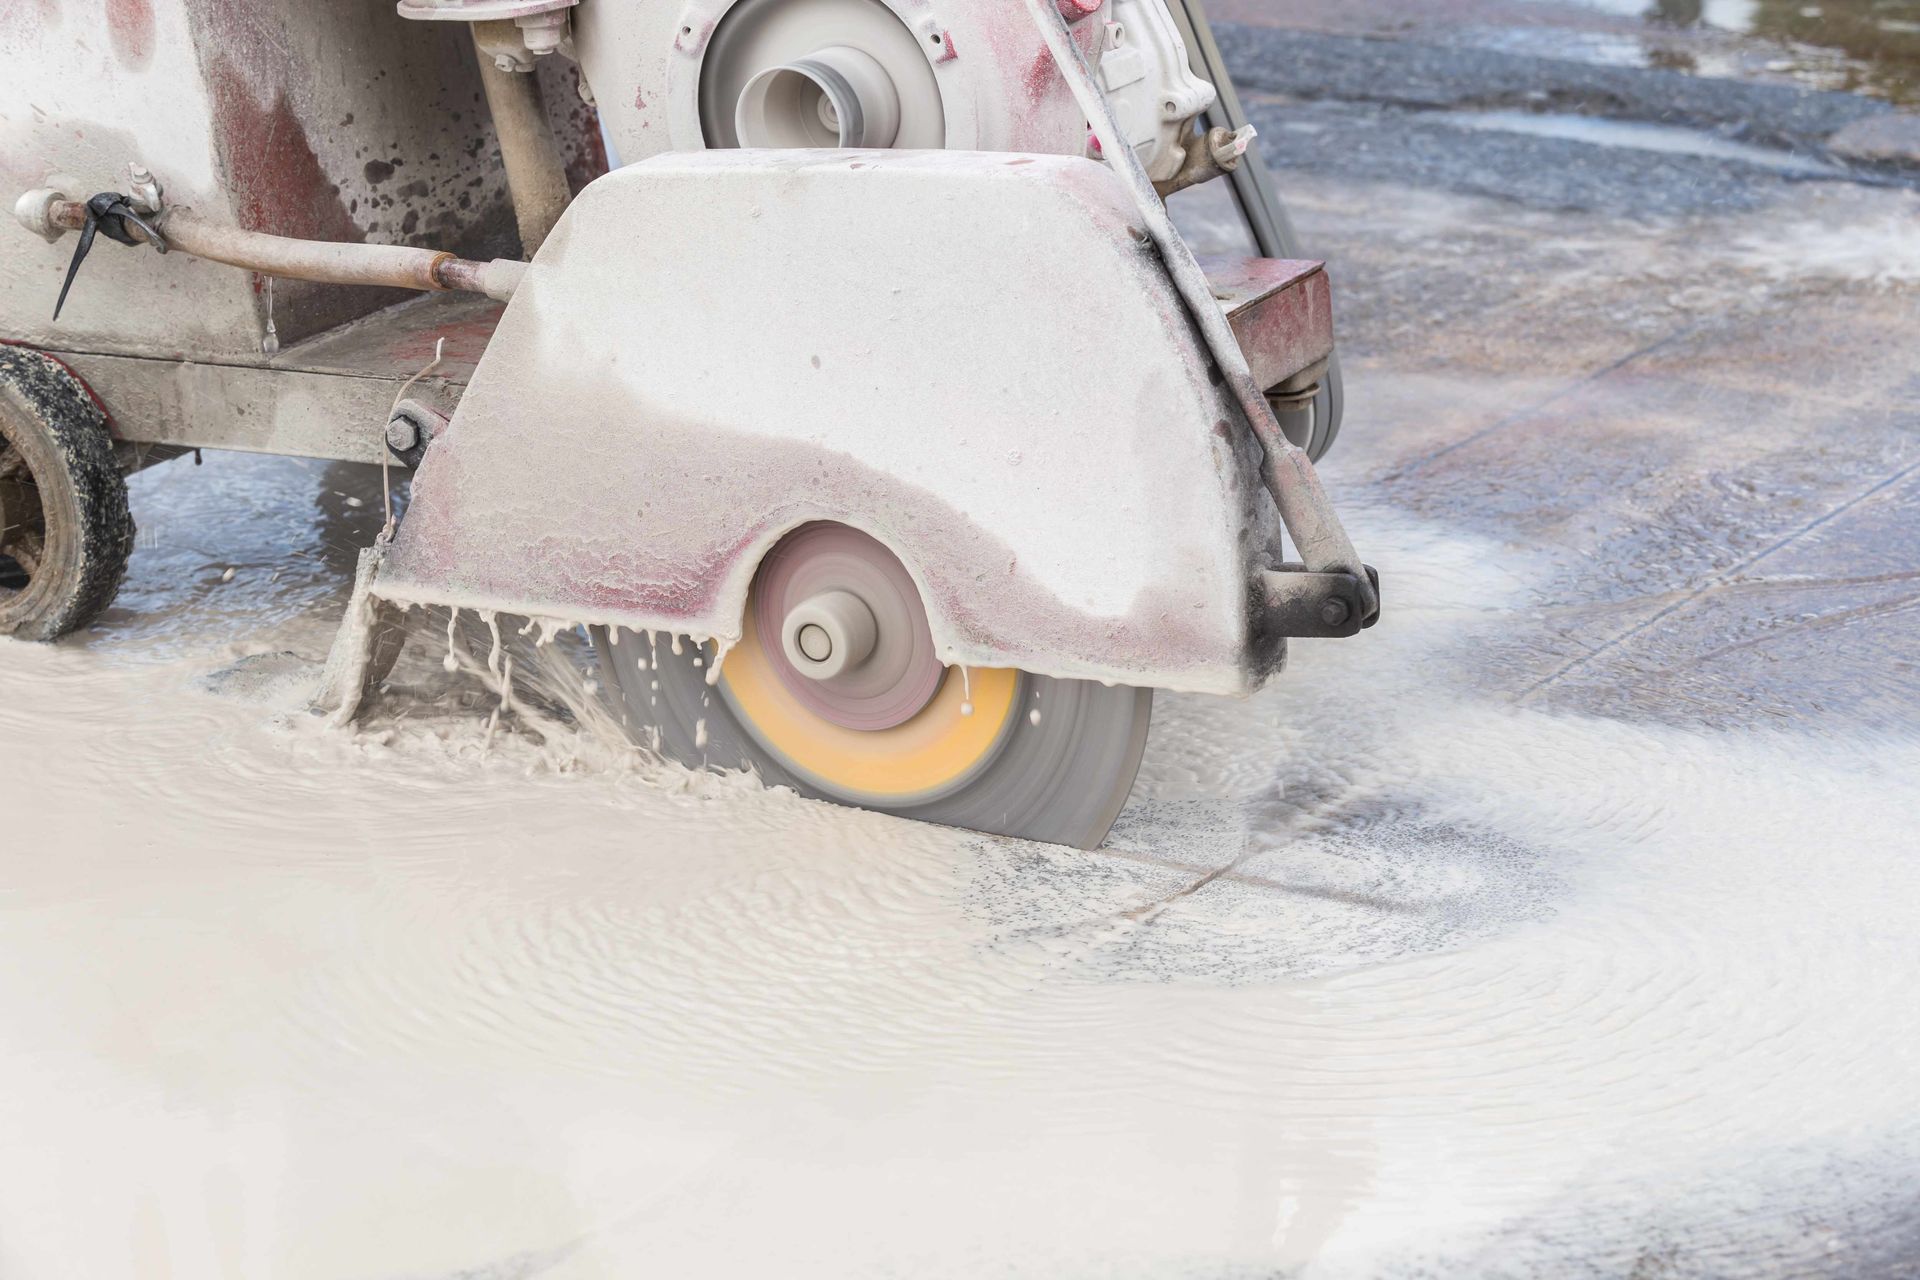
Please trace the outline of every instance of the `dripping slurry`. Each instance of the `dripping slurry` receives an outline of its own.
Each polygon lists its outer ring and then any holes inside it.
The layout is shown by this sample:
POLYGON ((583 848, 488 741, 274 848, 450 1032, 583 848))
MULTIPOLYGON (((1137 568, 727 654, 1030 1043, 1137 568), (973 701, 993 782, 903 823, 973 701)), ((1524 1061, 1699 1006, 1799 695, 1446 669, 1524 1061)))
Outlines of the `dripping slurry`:
POLYGON ((487 626, 492 640, 487 660, 487 670, 497 678, 501 674, 502 668, 503 643, 496 612, 490 610, 481 610, 480 614, 487 626))
POLYGON ((480 614, 485 621, 491 637, 491 643, 486 665, 487 671, 495 680, 500 702, 489 715, 482 749, 490 749, 503 709, 507 708, 510 688, 511 656, 503 654, 503 645, 497 614, 491 610, 481 610, 480 614))
POLYGON ((960 707, 960 715, 965 716, 971 716, 974 712, 974 706, 971 700, 970 673, 968 667, 963 664, 958 667, 963 683, 963 700, 960 707))
MULTIPOLYGON (((693 750, 707 750, 707 717, 712 707, 712 692, 720 680, 720 668, 726 664, 726 659, 733 646, 719 639, 697 639, 693 644, 693 666, 708 669, 703 679, 708 686, 701 690, 701 717, 693 723, 693 750), (712 645, 712 652, 707 651, 708 645, 712 645)), ((674 637, 674 645, 680 645, 680 637, 674 637)))
POLYGON ((646 633, 648 652, 647 657, 637 660, 640 670, 655 673, 649 677, 648 703, 651 714, 648 729, 649 747, 657 757, 662 749, 663 734, 657 714, 658 669, 659 665, 657 633, 650 629, 646 633))
MULTIPOLYGON (((718 663, 706 675, 701 693, 701 712, 696 722, 694 737, 694 748, 704 753, 708 742, 708 713, 710 706, 710 694, 714 675, 718 670, 718 663)), ((692 658, 693 667, 699 668, 703 667, 703 659, 700 655, 705 646, 696 642, 696 656, 692 658)), ((676 649, 679 644, 676 638, 676 649)))
POLYGON ((449 673, 455 672, 459 665, 455 655, 456 639, 456 628, 459 612, 459 607, 450 607, 447 628, 447 653, 442 663, 443 669, 449 673))
MULTIPOLYGON (((1037 727, 1041 723, 1042 715, 1039 706, 1035 705, 1030 711, 1028 717, 1030 725, 1037 727)), ((1039 690, 1035 688, 1033 696, 1036 704, 1038 704, 1041 695, 1039 690)))

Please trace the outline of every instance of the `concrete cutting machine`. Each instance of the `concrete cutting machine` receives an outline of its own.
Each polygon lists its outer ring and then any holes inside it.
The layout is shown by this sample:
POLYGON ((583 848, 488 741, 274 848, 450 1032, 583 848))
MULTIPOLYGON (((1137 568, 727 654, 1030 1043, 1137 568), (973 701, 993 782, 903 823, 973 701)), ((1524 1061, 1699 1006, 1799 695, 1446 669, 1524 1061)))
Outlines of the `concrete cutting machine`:
POLYGON ((324 696, 346 718, 383 679, 410 611, 430 605, 527 615, 590 627, 619 717, 644 745, 694 766, 745 767, 815 797, 987 831, 1091 847, 1118 816, 1141 760, 1154 688, 1246 696, 1281 668, 1287 637, 1348 637, 1375 622, 1379 588, 1333 514, 1310 462, 1331 443, 1340 412, 1326 275, 1298 256, 1197 0, 399 0, 398 13, 360 0, 40 0, 0 14, 0 176, 18 197, 0 277, 0 633, 47 640, 85 624, 113 597, 133 543, 125 474, 203 447, 394 463, 415 469, 407 509, 366 554, 324 696), (1230 186, 1264 257, 1198 261, 1169 218, 1168 197, 1216 178, 1230 186))

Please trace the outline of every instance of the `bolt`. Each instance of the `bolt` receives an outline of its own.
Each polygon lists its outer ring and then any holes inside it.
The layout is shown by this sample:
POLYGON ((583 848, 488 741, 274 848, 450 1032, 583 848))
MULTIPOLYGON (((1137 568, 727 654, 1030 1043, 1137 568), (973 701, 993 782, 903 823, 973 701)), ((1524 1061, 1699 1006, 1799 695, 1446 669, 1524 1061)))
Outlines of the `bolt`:
POLYGON ((1324 625, 1330 628, 1339 627, 1347 621, 1351 610, 1345 600, 1331 599, 1322 604, 1320 615, 1324 625))
POLYGON ((398 452, 404 453, 414 448, 419 442, 420 435, 418 426, 407 417, 397 416, 390 420, 386 429, 386 440, 390 448, 398 452))

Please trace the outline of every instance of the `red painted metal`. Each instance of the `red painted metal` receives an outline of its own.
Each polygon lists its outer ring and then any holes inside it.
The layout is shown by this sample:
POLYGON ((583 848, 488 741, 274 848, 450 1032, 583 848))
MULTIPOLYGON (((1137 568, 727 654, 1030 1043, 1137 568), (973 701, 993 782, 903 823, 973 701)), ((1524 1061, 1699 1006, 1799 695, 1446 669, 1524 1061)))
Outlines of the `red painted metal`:
POLYGON ((1272 389, 1329 358, 1334 342, 1329 280, 1320 262, 1251 258, 1205 258, 1201 263, 1259 386, 1272 389))

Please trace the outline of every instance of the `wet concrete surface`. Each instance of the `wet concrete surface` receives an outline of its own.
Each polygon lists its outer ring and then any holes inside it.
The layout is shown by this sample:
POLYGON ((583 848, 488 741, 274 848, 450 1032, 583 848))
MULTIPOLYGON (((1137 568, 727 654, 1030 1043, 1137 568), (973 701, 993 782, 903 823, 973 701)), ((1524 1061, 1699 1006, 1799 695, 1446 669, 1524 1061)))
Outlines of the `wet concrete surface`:
MULTIPOLYGON (((1920 1025, 1912 912, 1920 896, 1920 368, 1920 196, 1900 185, 1458 127, 1371 92, 1310 98, 1275 81, 1257 105, 1303 236, 1334 273, 1349 421, 1324 476, 1359 547, 1382 570, 1388 613, 1360 640, 1296 646, 1289 674, 1247 703, 1163 695, 1142 779, 1106 850, 1084 854, 893 822, 501 732, 488 738, 486 695, 452 677, 428 700, 440 651, 417 644, 394 698, 355 736, 298 713, 380 509, 377 472, 228 454, 136 477, 141 540, 121 602, 94 632, 48 651, 0 644, 0 808, 14 817, 0 896, 0 1275, 446 1276, 1911 1276, 1920 1257, 1920 1025), (1341 112, 1362 148, 1287 146, 1341 112)), ((1201 238, 1224 234, 1202 205, 1188 216, 1201 238)))
POLYGON ((1920 100, 1920 9, 1909 0, 1827 0, 1813 5, 1793 0, 1439 0, 1414 6, 1398 0, 1210 0, 1206 8, 1215 20, 1509 53, 1622 67, 1668 69, 1716 80, 1738 80, 1845 92, 1908 106, 1920 100))

